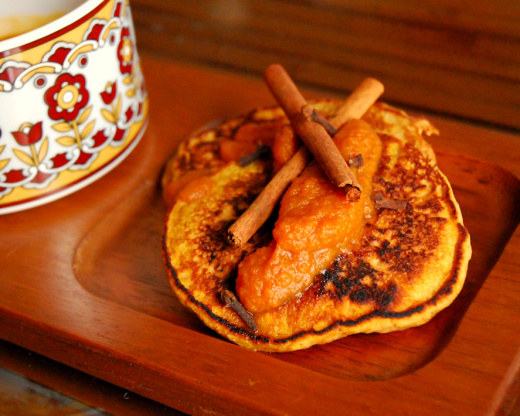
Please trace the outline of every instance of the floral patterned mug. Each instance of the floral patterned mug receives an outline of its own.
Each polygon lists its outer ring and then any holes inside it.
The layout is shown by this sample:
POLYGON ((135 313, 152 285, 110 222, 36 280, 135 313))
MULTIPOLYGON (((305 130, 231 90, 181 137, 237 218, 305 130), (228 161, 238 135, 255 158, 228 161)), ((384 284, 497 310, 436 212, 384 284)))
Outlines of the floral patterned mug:
POLYGON ((9 3, 8 10, 0 12, 0 27, 3 19, 14 21, 29 10, 36 16, 54 16, 52 21, 22 34, 0 41, 0 215, 31 208, 55 200, 78 190, 98 179, 119 164, 135 147, 145 130, 148 118, 148 99, 138 57, 131 13, 128 0, 19 0, 9 3))

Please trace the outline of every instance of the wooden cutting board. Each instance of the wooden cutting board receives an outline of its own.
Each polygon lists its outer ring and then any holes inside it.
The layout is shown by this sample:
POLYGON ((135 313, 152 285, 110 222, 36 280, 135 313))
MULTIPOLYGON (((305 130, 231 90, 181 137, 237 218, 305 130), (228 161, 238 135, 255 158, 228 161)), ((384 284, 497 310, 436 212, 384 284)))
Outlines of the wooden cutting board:
MULTIPOLYGON (((466 285, 456 302, 426 325, 397 333, 354 336, 299 352, 278 354, 254 353, 231 344, 204 327, 196 317, 182 307, 169 289, 160 251, 164 208, 158 183, 162 167, 179 142, 192 131, 213 120, 230 117, 273 102, 262 81, 241 75, 145 57, 144 68, 151 100, 151 118, 148 130, 135 151, 117 169, 84 190, 45 206, 1 217, 0 264, 0 334, 2 338, 190 414, 371 414, 476 415, 510 412, 519 393, 520 337, 520 233, 515 230, 520 218, 520 166, 520 138, 511 134, 431 117, 442 135, 433 141, 441 167, 451 182, 472 238, 473 252, 466 285)), ((305 91, 310 96, 318 96, 320 91, 305 91)))

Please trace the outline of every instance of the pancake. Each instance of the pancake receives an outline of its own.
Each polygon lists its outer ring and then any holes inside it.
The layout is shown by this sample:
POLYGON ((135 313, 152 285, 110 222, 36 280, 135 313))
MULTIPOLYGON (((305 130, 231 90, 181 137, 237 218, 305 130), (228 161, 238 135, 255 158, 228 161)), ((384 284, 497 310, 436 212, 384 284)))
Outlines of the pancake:
MULTIPOLYGON (((437 167, 434 152, 425 139, 438 131, 426 120, 414 118, 382 102, 371 107, 357 127, 362 138, 365 123, 375 132, 380 148, 377 160, 366 150, 359 154, 367 170, 370 158, 376 160, 373 171, 367 178, 362 224, 353 240, 337 249, 338 253, 329 250, 325 265, 312 273, 307 283, 283 298, 263 303, 264 288, 256 300, 247 289, 259 286, 249 272, 242 276, 239 270, 268 247, 282 242, 276 236, 291 196, 301 194, 300 185, 308 174, 304 172, 288 189, 281 203, 280 218, 276 214, 244 246, 236 247, 228 242, 227 230, 255 198, 272 176, 276 167, 267 148, 273 148, 276 135, 288 128, 289 123, 280 107, 262 108, 197 134, 183 142, 166 166, 162 182, 165 197, 170 203, 163 236, 163 255, 171 287, 183 305, 189 308, 209 327, 234 343, 253 350, 279 352, 296 350, 333 341, 352 334, 396 331, 424 324, 454 301, 463 286, 471 253, 470 239, 448 180, 437 167), (241 158, 242 154, 258 147, 251 158, 241 158), (234 149, 235 161, 225 149, 234 149)), ((319 100, 311 104, 324 116, 332 117, 341 102, 333 100, 319 100)), ((311 228, 309 241, 317 241, 315 231, 311 228)), ((353 170, 361 177, 363 168, 353 170)), ((317 170, 311 163, 306 170, 317 170)), ((315 255, 325 258, 319 249, 315 255)))

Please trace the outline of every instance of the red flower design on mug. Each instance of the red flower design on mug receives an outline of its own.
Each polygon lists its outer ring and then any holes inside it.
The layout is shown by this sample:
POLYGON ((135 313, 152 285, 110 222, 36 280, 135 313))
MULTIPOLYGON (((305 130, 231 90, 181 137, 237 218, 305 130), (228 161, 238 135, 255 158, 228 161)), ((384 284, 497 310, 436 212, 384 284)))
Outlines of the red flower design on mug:
POLYGON ((111 104, 114 100, 117 94, 117 85, 116 83, 108 82, 106 86, 104 91, 100 93, 100 95, 102 99, 105 104, 111 104))
POLYGON ((125 27, 121 30, 121 37, 117 52, 120 66, 120 70, 122 74, 129 74, 132 72, 133 64, 133 46, 132 41, 130 36, 130 32, 129 28, 125 27))
POLYGON ((55 120, 59 120, 63 119, 68 121, 72 121, 76 119, 81 109, 86 106, 89 100, 89 94, 86 88, 86 81, 84 76, 80 74, 74 76, 68 73, 64 73, 58 77, 53 87, 49 88, 45 94, 45 101, 49 107, 48 113, 51 118, 55 120))
POLYGON ((42 123, 41 121, 31 126, 26 126, 28 128, 17 131, 11 133, 19 145, 24 146, 32 145, 38 142, 42 137, 42 123))
POLYGON ((19 146, 29 146, 30 154, 26 153, 20 149, 13 149, 14 154, 18 159, 27 164, 33 166, 38 166, 45 157, 48 149, 48 139, 42 137, 44 136, 42 126, 42 121, 32 124, 27 122, 22 124, 17 131, 11 133, 19 146), (38 148, 35 143, 41 142, 39 146, 38 148))

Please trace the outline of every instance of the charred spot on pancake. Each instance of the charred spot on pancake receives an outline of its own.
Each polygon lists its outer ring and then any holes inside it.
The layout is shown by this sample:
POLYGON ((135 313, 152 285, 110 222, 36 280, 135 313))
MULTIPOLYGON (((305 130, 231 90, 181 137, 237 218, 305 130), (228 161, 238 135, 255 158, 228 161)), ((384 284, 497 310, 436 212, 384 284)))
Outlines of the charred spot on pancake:
POLYGON ((443 207, 440 200, 432 198, 433 199, 429 199, 422 203, 416 205, 417 209, 424 213, 431 214, 436 214, 441 212, 443 208, 443 207))
POLYGON ((432 187, 442 182, 438 172, 428 159, 414 146, 408 143, 401 147, 397 153, 394 149, 395 139, 389 136, 383 135, 381 137, 384 145, 383 158, 385 163, 382 163, 379 171, 374 179, 374 190, 382 192, 385 198, 389 200, 401 200, 414 198, 420 198, 424 195, 429 195, 432 187))
POLYGON ((398 215, 386 213, 382 214, 381 222, 385 224, 385 228, 376 228, 373 235, 372 242, 379 260, 388 265, 391 271, 406 273, 411 277, 415 274, 420 274, 425 259, 433 254, 439 245, 438 232, 447 219, 436 217, 430 217, 409 208, 398 215))
POLYGON ((166 169, 171 174, 171 180, 177 179, 189 171, 200 170, 210 170, 218 168, 224 164, 219 155, 219 142, 217 136, 214 132, 207 132, 207 133, 191 138, 179 146, 176 156, 171 159, 166 169))
POLYGON ((222 251, 228 244, 226 236, 226 232, 229 222, 223 222, 218 224, 215 226, 205 226, 204 228, 203 235, 200 239, 198 244, 202 251, 210 253, 214 253, 212 256, 212 260, 216 257, 218 253, 222 251))
POLYGON ((375 302, 377 309, 385 309, 393 302, 397 289, 396 285, 392 282, 384 282, 382 273, 376 270, 368 263, 360 259, 353 262, 345 254, 337 258, 330 267, 321 274, 320 289, 321 294, 327 293, 340 301, 347 296, 353 303, 364 304, 370 302, 375 302))
POLYGON ((204 229, 201 233, 201 237, 198 243, 200 248, 204 251, 208 252, 221 253, 226 249, 231 249, 227 235, 227 231, 229 227, 233 222, 251 203, 258 194, 264 187, 266 178, 263 174, 251 178, 247 181, 243 180, 236 180, 227 184, 228 189, 231 196, 227 201, 223 202, 211 212, 211 216, 216 219, 221 219, 218 221, 213 221, 208 224, 201 223, 204 229))
POLYGON ((219 149, 218 143, 214 141, 210 142, 203 142, 196 145, 192 150, 192 162, 194 166, 205 166, 208 161, 212 161, 217 153, 219 149))

